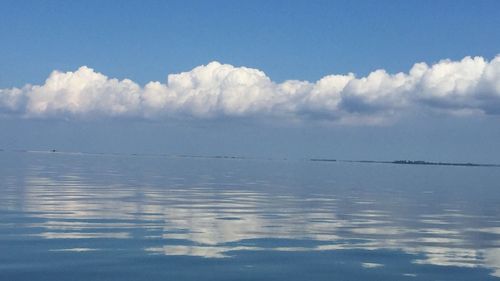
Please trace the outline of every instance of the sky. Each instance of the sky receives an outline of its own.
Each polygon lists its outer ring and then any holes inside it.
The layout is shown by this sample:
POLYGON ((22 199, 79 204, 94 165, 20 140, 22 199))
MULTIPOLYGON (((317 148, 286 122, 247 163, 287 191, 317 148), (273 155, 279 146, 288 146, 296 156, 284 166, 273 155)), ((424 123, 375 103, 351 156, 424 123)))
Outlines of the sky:
POLYGON ((0 149, 49 150, 216 155, 225 154, 251 157, 365 159, 381 160, 412 159, 500 163, 500 22, 498 1, 11 1, 1 0, 0 16, 0 149))

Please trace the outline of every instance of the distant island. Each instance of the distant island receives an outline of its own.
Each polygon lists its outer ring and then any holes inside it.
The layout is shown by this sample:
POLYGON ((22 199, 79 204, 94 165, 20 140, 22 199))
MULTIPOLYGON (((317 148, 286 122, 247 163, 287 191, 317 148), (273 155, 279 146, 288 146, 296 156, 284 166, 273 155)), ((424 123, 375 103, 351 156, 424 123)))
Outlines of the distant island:
POLYGON ((329 159, 317 158, 313 158, 309 160, 312 161, 316 161, 331 162, 335 162, 338 160, 334 159, 329 159))
POLYGON ((435 165, 454 166, 498 166, 500 165, 491 164, 487 164, 467 163, 463 163, 443 162, 433 162, 425 161, 417 160, 419 161, 401 160, 396 160, 398 161, 393 161, 390 163, 397 164, 416 165, 435 165))
POLYGON ((447 162, 436 162, 417 160, 403 160, 387 161, 365 160, 341 160, 331 159, 315 158, 311 158, 310 161, 333 162, 343 162, 366 163, 375 163, 388 164, 411 165, 428 165, 451 166, 455 166, 478 167, 500 167, 500 164, 489 164, 473 163, 467 162, 469 163, 447 162))

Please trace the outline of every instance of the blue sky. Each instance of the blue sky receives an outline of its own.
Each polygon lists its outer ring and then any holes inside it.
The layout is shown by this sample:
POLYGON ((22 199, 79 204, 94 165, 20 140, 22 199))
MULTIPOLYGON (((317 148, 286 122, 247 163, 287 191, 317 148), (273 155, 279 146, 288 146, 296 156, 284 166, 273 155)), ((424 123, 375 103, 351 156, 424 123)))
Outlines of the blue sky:
POLYGON ((423 61, 430 63, 446 58, 455 59, 477 55, 492 59, 499 51, 500 3, 496 1, 2 1, 0 24, 0 87, 20 86, 26 83, 42 82, 53 69, 73 70, 85 64, 111 77, 129 78, 140 83, 156 80, 163 81, 168 73, 177 73, 214 60, 226 63, 258 68, 277 81, 294 79, 314 81, 327 74, 352 72, 362 75, 379 68, 384 68, 391 72, 406 71, 415 63, 423 61))
POLYGON ((57 146, 69 150, 135 150, 170 153, 229 154, 287 157, 396 158, 500 162, 498 114, 500 107, 496 57, 500 52, 500 2, 496 1, 72 1, 2 1, 0 22, 0 128, 4 132, 0 138, 0 148, 50 149, 57 146), (418 62, 426 62, 424 74, 410 74, 418 62), (343 82, 329 80, 322 84, 317 81, 329 75, 342 75, 343 82), (188 103, 178 101, 193 95, 201 98, 188 103), (43 85, 42 89, 24 88, 26 84, 43 85), (183 76, 175 76, 167 82, 167 75, 188 72, 183 76), (219 93, 218 103, 210 105, 211 98, 219 93), (80 128, 87 133, 75 142, 80 128), (384 69, 385 73, 368 76, 378 69, 384 69), (74 81, 57 90, 62 81, 74 81), (391 76, 404 71, 405 77, 391 76), (90 90, 79 92, 82 84, 90 90), (294 96, 282 102, 283 95, 294 96), (453 90, 447 83, 455 80, 453 90), (401 82, 409 88, 401 91, 401 82), (117 144, 117 139, 130 139, 117 144))

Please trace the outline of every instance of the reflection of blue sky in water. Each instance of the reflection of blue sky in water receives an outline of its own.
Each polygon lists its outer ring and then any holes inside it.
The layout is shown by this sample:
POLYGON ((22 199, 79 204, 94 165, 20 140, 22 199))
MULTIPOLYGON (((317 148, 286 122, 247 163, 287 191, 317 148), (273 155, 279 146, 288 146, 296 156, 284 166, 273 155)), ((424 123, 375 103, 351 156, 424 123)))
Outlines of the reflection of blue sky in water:
POLYGON ((418 265, 449 266, 473 270, 484 268, 493 276, 500 277, 500 220, 498 216, 498 193, 488 186, 496 177, 489 168, 428 167, 377 165, 331 164, 300 162, 247 161, 229 160, 136 158, 93 156, 52 156, 24 155, 32 160, 29 165, 12 167, 1 175, 7 179, 2 187, 4 195, 0 200, 1 215, 7 218, 0 226, 2 237, 24 237, 64 242, 50 244, 47 250, 53 253, 65 252, 77 254, 125 250, 140 252, 144 255, 191 256, 230 259, 248 252, 326 252, 359 251, 359 267, 368 270, 382 270, 396 260, 369 258, 365 251, 379 253, 390 251, 410 254, 412 266, 404 273, 405 278, 419 276, 418 265), (482 179, 482 186, 469 186, 476 181, 469 179, 475 173, 482 179), (136 161, 142 170, 125 161, 136 161), (118 244, 105 242, 115 239, 124 241, 118 244))

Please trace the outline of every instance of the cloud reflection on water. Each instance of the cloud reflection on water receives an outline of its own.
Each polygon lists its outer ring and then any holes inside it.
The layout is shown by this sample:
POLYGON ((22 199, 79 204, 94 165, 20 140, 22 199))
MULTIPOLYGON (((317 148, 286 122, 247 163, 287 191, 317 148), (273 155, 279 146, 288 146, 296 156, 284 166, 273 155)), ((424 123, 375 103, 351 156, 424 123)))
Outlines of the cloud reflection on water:
MULTIPOLYGON (((282 194, 253 189, 255 182, 231 186, 214 184, 196 185, 133 184, 117 181, 107 184, 92 181, 81 174, 49 175, 38 167, 26 176, 22 193, 7 197, 12 207, 42 220, 25 224, 32 235, 47 239, 136 239, 141 250, 149 254, 196 256, 211 258, 230 258, 235 251, 327 251, 360 249, 373 251, 384 250, 399 250, 415 256, 413 263, 471 268, 480 267, 491 269, 494 276, 500 277, 500 224, 492 217, 461 214, 459 210, 444 210, 436 214, 421 213, 400 214, 383 207, 394 202, 376 202, 360 194, 354 197, 335 192, 319 193, 282 194), (474 228, 464 227, 459 221, 464 218, 475 219, 484 226, 474 228), (476 235, 489 234, 478 246, 476 235), (143 247, 140 241, 152 241, 143 247)), ((83 246, 63 249, 51 249, 58 251, 86 252, 92 250, 83 246)), ((368 268, 377 268, 383 264, 367 262, 361 266, 368 268)), ((232 177, 226 177, 227 182, 231 183, 232 177)))

